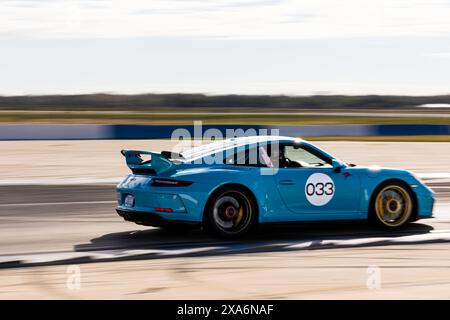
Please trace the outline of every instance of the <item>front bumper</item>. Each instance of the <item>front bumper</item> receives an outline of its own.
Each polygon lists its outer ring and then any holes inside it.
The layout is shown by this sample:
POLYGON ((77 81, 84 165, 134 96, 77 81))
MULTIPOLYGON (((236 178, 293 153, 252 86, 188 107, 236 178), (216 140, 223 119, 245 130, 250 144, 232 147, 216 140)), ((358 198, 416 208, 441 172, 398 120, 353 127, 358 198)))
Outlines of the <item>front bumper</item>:
POLYGON ((131 210, 127 210, 120 208, 116 208, 118 215, 122 217, 124 220, 136 223, 137 224, 149 226, 155 226, 176 225, 195 226, 199 226, 201 223, 194 221, 181 220, 171 219, 167 219, 156 213, 152 212, 135 211, 131 210))
POLYGON ((418 187, 413 189, 416 195, 417 203, 418 207, 417 214, 417 218, 420 219, 426 218, 430 218, 433 216, 433 212, 435 201, 435 195, 433 191, 428 187, 426 185, 422 185, 418 187))

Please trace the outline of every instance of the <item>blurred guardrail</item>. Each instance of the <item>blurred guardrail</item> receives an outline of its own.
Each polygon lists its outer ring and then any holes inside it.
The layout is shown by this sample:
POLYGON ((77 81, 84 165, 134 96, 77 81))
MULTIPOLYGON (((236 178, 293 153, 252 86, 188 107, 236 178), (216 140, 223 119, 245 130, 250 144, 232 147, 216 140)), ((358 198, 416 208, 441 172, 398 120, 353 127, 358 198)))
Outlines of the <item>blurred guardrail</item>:
MULTIPOLYGON (((0 140, 67 140, 120 139, 157 139, 170 138, 175 129, 185 129, 193 137, 198 136, 199 128, 192 125, 105 125, 83 124, 1 124, 0 129, 0 140)), ((253 128, 259 135, 266 129, 268 134, 274 134, 271 130, 278 129, 280 135, 313 137, 328 136, 405 136, 428 135, 450 135, 450 125, 430 124, 385 124, 381 125, 202 125, 200 135, 209 129, 219 130, 223 136, 227 136, 227 130, 235 130, 240 129, 246 131, 253 128)))

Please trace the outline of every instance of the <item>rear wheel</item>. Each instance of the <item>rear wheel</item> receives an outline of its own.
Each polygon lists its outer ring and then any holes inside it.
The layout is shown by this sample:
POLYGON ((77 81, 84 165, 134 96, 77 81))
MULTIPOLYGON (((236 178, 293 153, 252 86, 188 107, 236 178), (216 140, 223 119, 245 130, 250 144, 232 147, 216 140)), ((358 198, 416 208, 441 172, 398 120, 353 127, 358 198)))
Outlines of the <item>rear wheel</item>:
POLYGON ((413 195, 408 185, 399 181, 394 181, 385 183, 378 187, 374 197, 371 202, 370 219, 377 225, 385 229, 396 229, 401 227, 410 221, 414 208, 413 195))
POLYGON ((204 223, 204 227, 216 236, 224 238, 237 238, 242 236, 248 232, 254 224, 256 220, 256 206, 252 197, 247 190, 238 186, 232 186, 228 187, 225 187, 214 194, 208 202, 205 212, 204 223))

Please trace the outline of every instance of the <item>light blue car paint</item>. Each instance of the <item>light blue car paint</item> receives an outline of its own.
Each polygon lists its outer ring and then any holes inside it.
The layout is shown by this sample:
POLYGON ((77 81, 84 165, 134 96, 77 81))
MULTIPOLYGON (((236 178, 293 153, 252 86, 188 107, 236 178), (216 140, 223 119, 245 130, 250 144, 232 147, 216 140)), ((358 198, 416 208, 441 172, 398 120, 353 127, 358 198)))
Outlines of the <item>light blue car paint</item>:
MULTIPOLYGON (((235 138, 204 148, 204 152, 188 154, 187 160, 168 160, 158 153, 144 152, 152 156, 152 162, 142 165, 155 173, 130 174, 117 186, 119 210, 154 213, 169 220, 201 222, 206 204, 212 193, 220 187, 229 184, 242 185, 252 193, 257 202, 259 223, 301 221, 350 220, 367 219, 372 195, 379 185, 388 180, 400 180, 409 185, 416 198, 418 218, 428 218, 432 216, 434 192, 419 179, 408 171, 400 169, 374 168, 348 165, 310 143, 300 139, 285 137, 262 137, 235 138), (321 153, 340 166, 339 173, 332 167, 269 168, 224 164, 204 164, 203 158, 213 156, 217 153, 256 146, 259 143, 293 143, 300 144, 321 153), (312 175, 318 173, 328 176, 334 184, 333 194, 325 205, 313 205, 307 198, 306 182, 312 175), (193 182, 188 186, 151 186, 152 180, 158 178, 181 180, 193 182), (135 196, 135 206, 131 208, 124 205, 123 198, 129 194, 135 196), (172 208, 174 212, 155 212, 156 207, 172 208), (277 172, 274 174, 267 174, 268 171, 277 172), (261 175, 263 169, 267 173, 261 175)), ((137 157, 142 151, 123 151, 130 169, 142 168, 137 157)))

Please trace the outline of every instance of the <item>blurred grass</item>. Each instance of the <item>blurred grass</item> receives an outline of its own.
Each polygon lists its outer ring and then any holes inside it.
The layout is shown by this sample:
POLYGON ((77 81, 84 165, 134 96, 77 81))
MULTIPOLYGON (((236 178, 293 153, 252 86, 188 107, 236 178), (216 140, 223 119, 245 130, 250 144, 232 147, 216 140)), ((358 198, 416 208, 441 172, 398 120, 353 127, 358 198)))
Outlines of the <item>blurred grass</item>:
POLYGON ((425 118, 417 117, 406 117, 384 116, 380 115, 363 117, 359 116, 354 116, 306 115, 291 114, 275 115, 262 115, 259 110, 252 110, 253 114, 239 115, 222 113, 218 114, 177 114, 175 109, 172 114, 161 114, 105 113, 98 114, 94 113, 48 113, 42 112, 38 113, 16 112, 4 112, 0 114, 0 123, 76 123, 109 124, 191 124, 195 121, 201 121, 205 124, 311 124, 321 124, 325 125, 330 124, 421 124, 425 123, 430 124, 450 124, 450 118, 440 117, 429 117, 425 118))
MULTIPOLYGON (((228 109, 224 112, 213 113, 209 110, 204 108, 182 109, 163 109, 153 110, 153 113, 140 113, 113 111, 90 112, 76 111, 51 112, 41 111, 37 112, 23 111, 1 111, 0 116, 0 123, 38 123, 47 124, 52 123, 65 124, 69 123, 86 124, 167 124, 180 125, 191 124, 195 121, 201 121, 205 124, 293 124, 316 125, 351 124, 450 124, 450 117, 437 117, 395 116, 396 113, 401 114, 405 111, 395 112, 389 112, 389 116, 383 116, 383 111, 370 110, 373 116, 349 116, 348 113, 369 112, 369 110, 347 110, 345 115, 326 115, 330 110, 301 110, 307 112, 317 112, 317 115, 298 115, 299 110, 284 109, 275 112, 287 114, 261 114, 261 109, 247 108, 237 110, 233 109, 228 109), (231 112, 250 113, 237 115, 231 112), (202 112, 207 114, 197 114, 202 112)), ((450 142, 450 136, 440 135, 442 136, 372 136, 354 137, 350 136, 304 137, 306 139, 314 141, 336 141, 340 140, 353 141, 371 141, 438 142, 450 142)))

